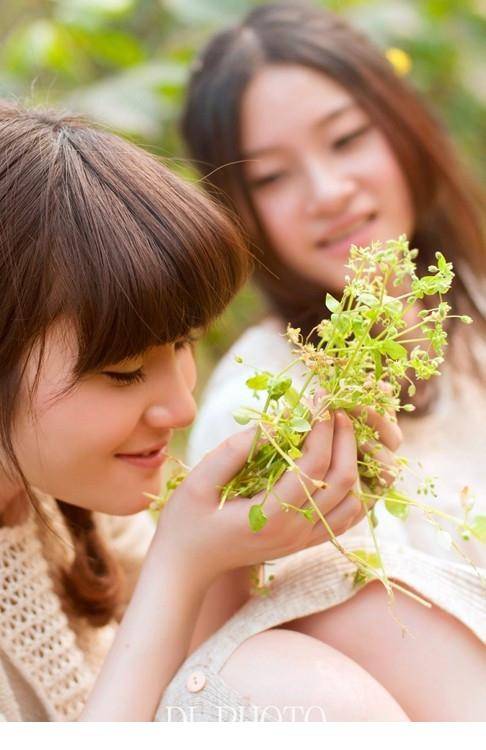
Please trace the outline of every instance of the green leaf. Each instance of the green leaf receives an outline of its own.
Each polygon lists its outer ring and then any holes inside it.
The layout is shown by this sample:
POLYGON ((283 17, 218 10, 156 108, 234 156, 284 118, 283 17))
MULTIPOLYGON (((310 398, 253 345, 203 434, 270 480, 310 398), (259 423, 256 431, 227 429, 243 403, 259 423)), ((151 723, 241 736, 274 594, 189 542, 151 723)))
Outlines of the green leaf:
POLYGON ((253 376, 246 380, 246 384, 250 389, 255 390, 264 390, 267 388, 268 384, 271 374, 267 372, 264 372, 253 376))
POLYGON ((112 22, 126 16, 134 10, 135 0, 57 0, 57 14, 62 21, 69 24, 75 24, 92 29, 95 25, 103 29, 108 22, 112 22))
POLYGON ((396 360, 401 360, 407 358, 407 351, 405 347, 397 342, 390 339, 386 339, 382 344, 381 348, 382 352, 386 353, 391 359, 396 360))
POLYGON ((290 387, 285 394, 285 399, 288 404, 293 408, 294 408, 299 404, 300 400, 299 394, 294 388, 290 387))
POLYGON ((390 514, 402 520, 406 520, 409 512, 409 505, 404 502, 402 497, 392 489, 389 489, 385 497, 385 507, 390 514))
POLYGON ((436 252, 435 256, 437 260, 437 264, 439 271, 446 271, 447 269, 447 264, 446 260, 444 256, 441 252, 436 252))
POLYGON ((302 456, 302 451, 298 448, 296 446, 292 446, 288 451, 288 456, 293 459, 296 459, 302 456))
POLYGON ((305 419, 300 417, 294 417, 290 422, 290 427, 294 432, 303 433, 309 432, 311 430, 311 426, 309 422, 305 419))
POLYGON ((269 519, 266 517, 261 504, 255 504, 250 507, 249 514, 249 523, 250 527, 253 532, 257 532, 263 528, 269 519))
POLYGON ((106 28, 85 30, 81 28, 73 28, 71 31, 73 38, 82 50, 94 60, 102 64, 107 64, 117 68, 128 67, 142 62, 144 55, 142 47, 137 39, 121 31, 106 28))
POLYGON ((250 421, 251 417, 245 408, 241 408, 232 412, 232 416, 237 423, 241 425, 247 425, 250 421))
POLYGON ((292 385, 292 379, 287 377, 280 376, 276 376, 271 378, 268 382, 268 393, 271 398, 277 400, 287 392, 292 385))
POLYGON ((378 305, 379 301, 372 293, 363 292, 358 295, 358 300, 363 304, 369 307, 373 307, 378 305))
POLYGON ((335 312, 339 309, 340 305, 340 302, 336 299, 329 293, 326 294, 325 304, 327 309, 331 312, 335 312))
POLYGON ((364 550, 355 550, 354 555, 358 557, 362 561, 367 564, 373 567, 380 568, 380 564, 378 554, 375 552, 368 552, 364 550))
POLYGON ((471 526, 471 532, 477 539, 483 543, 486 543, 486 516, 476 516, 471 526))
POLYGON ((311 507, 307 508, 305 508, 301 509, 302 515, 310 522, 314 522, 315 518, 314 517, 315 510, 311 507))
MULTIPOLYGON (((362 562, 374 568, 380 569, 380 561, 377 553, 368 552, 364 550, 356 550, 354 553, 362 562)), ((358 568, 354 577, 354 585, 360 585, 366 583, 376 577, 372 571, 363 570, 358 568)))

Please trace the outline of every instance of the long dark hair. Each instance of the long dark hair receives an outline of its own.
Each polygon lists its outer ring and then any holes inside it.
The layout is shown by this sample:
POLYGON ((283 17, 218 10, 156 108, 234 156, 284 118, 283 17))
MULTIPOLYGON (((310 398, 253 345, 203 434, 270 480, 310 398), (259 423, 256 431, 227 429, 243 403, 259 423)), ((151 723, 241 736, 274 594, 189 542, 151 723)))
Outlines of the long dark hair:
MULTIPOLYGON (((148 347, 177 341, 194 329, 203 328, 221 312, 248 275, 248 254, 230 221, 204 195, 180 181, 154 157, 117 137, 90 125, 81 118, 48 111, 30 110, 0 101, 0 443, 4 457, 2 468, 14 481, 21 481, 35 508, 37 499, 22 471, 14 450, 12 434, 25 364, 33 351, 39 351, 38 377, 48 328, 61 317, 72 322, 77 333, 78 355, 73 374, 73 385, 85 374, 143 353, 148 347)), ((91 512, 57 501, 72 533, 75 555, 73 566, 65 575, 65 586, 77 611, 89 617, 94 624, 102 624, 112 617, 120 598, 121 583, 117 568, 96 531, 91 512)))
POLYGON ((414 203, 416 226, 410 245, 420 248, 418 263, 421 273, 434 261, 435 251, 440 250, 454 262, 456 277, 450 299, 455 310, 472 315, 481 331, 485 329, 484 313, 478 305, 471 281, 475 279, 480 290, 486 275, 484 221, 480 214, 481 199, 479 189, 465 170, 442 126, 410 84, 398 76, 384 55, 362 34, 336 14, 301 3, 276 3, 260 6, 250 12, 241 23, 214 36, 194 63, 181 124, 182 134, 194 164, 203 176, 207 189, 232 212, 252 217, 249 233, 257 260, 256 279, 274 310, 284 321, 300 327, 306 335, 325 315, 323 289, 287 267, 269 243, 255 213, 244 176, 240 140, 240 114, 243 94, 256 73, 268 64, 294 64, 304 66, 330 77, 347 89, 383 132, 390 143, 407 180, 414 203))

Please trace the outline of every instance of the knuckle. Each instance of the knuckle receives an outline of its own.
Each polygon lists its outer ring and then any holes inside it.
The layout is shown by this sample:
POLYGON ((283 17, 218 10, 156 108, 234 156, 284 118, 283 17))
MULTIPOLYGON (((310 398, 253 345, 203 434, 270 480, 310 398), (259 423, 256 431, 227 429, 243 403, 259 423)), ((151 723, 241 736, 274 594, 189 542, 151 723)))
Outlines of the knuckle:
POLYGON ((338 483, 341 489, 348 489, 353 486, 356 482, 358 478, 358 472, 357 465, 358 464, 354 463, 344 467, 340 474, 338 483))
POLYGON ((362 515, 363 510, 363 506, 361 501, 357 496, 352 496, 350 503, 350 512, 354 519, 362 515))
POLYGON ((391 430, 389 439, 388 440, 388 446, 392 451, 396 451, 400 446, 403 440, 403 436, 398 429, 391 430))
POLYGON ((294 529, 293 533, 287 529, 282 532, 275 538, 275 542, 279 548, 282 548, 286 550, 293 551, 295 547, 296 549, 300 548, 300 541, 297 534, 294 529))

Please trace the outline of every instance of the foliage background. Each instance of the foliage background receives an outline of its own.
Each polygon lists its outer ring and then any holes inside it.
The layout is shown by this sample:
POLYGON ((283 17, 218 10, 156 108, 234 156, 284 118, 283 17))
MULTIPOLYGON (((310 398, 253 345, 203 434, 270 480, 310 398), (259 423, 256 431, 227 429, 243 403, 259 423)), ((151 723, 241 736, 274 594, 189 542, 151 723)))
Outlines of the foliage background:
MULTIPOLYGON (((31 104, 51 105, 80 111, 169 160, 173 168, 192 178, 177 133, 177 119, 190 66, 202 44, 215 29, 238 20, 246 10, 259 4, 254 0, 2 0, 0 24, 0 96, 20 99, 31 104)), ((486 78, 481 70, 481 42, 486 36, 485 1, 478 0, 314 0, 318 3, 343 14, 368 33, 383 50, 396 47, 404 51, 411 62, 410 77, 426 95, 456 137, 465 159, 480 178, 486 171, 481 133, 486 103, 486 78)), ((203 342, 199 353, 200 383, 204 382, 212 365, 237 335, 263 311, 263 302, 250 285, 242 292, 203 342)))

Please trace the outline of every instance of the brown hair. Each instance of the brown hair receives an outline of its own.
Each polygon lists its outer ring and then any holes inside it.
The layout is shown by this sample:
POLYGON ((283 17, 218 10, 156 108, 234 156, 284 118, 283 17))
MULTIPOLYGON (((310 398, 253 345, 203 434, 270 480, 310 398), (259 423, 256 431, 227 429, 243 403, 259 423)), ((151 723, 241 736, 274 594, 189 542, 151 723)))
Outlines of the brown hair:
POLYGON ((441 250, 455 264, 456 279, 449 299, 457 312, 469 312, 484 330, 485 319, 471 288, 471 279, 484 283, 486 273, 484 223, 480 217, 480 190, 463 168, 453 146, 442 127, 410 84, 398 76, 383 54, 362 34, 336 14, 301 3, 276 3, 256 7, 240 24, 215 35, 195 62, 189 84, 186 104, 181 123, 182 133, 196 167, 204 176, 207 189, 233 211, 250 216, 255 229, 251 238, 256 254, 263 261, 256 266, 256 279, 274 310, 283 319, 309 333, 325 315, 323 289, 288 268, 268 242, 254 209, 244 177, 240 141, 240 110, 245 89, 257 72, 267 65, 276 64, 302 65, 330 77, 347 89, 387 137, 408 182, 415 208, 416 228, 410 244, 419 248, 418 268, 423 273, 434 260, 435 250, 441 250))
MULTIPOLYGON (((80 118, 49 111, 28 110, 13 104, 0 101, 0 404, 0 443, 6 461, 2 467, 8 476, 22 483, 37 510, 36 499, 15 455, 12 436, 23 372, 30 354, 39 346, 38 379, 47 330, 62 315, 74 324, 79 342, 72 386, 84 375, 142 353, 151 346, 174 342, 205 326, 222 311, 248 274, 247 253, 233 226, 204 195, 179 180, 154 157, 118 137, 88 124, 80 118)), ((95 624, 103 624, 114 615, 121 593, 121 582, 115 565, 97 532, 90 512, 58 500, 71 532, 75 551, 75 562, 65 577, 65 587, 77 609, 95 624)))

